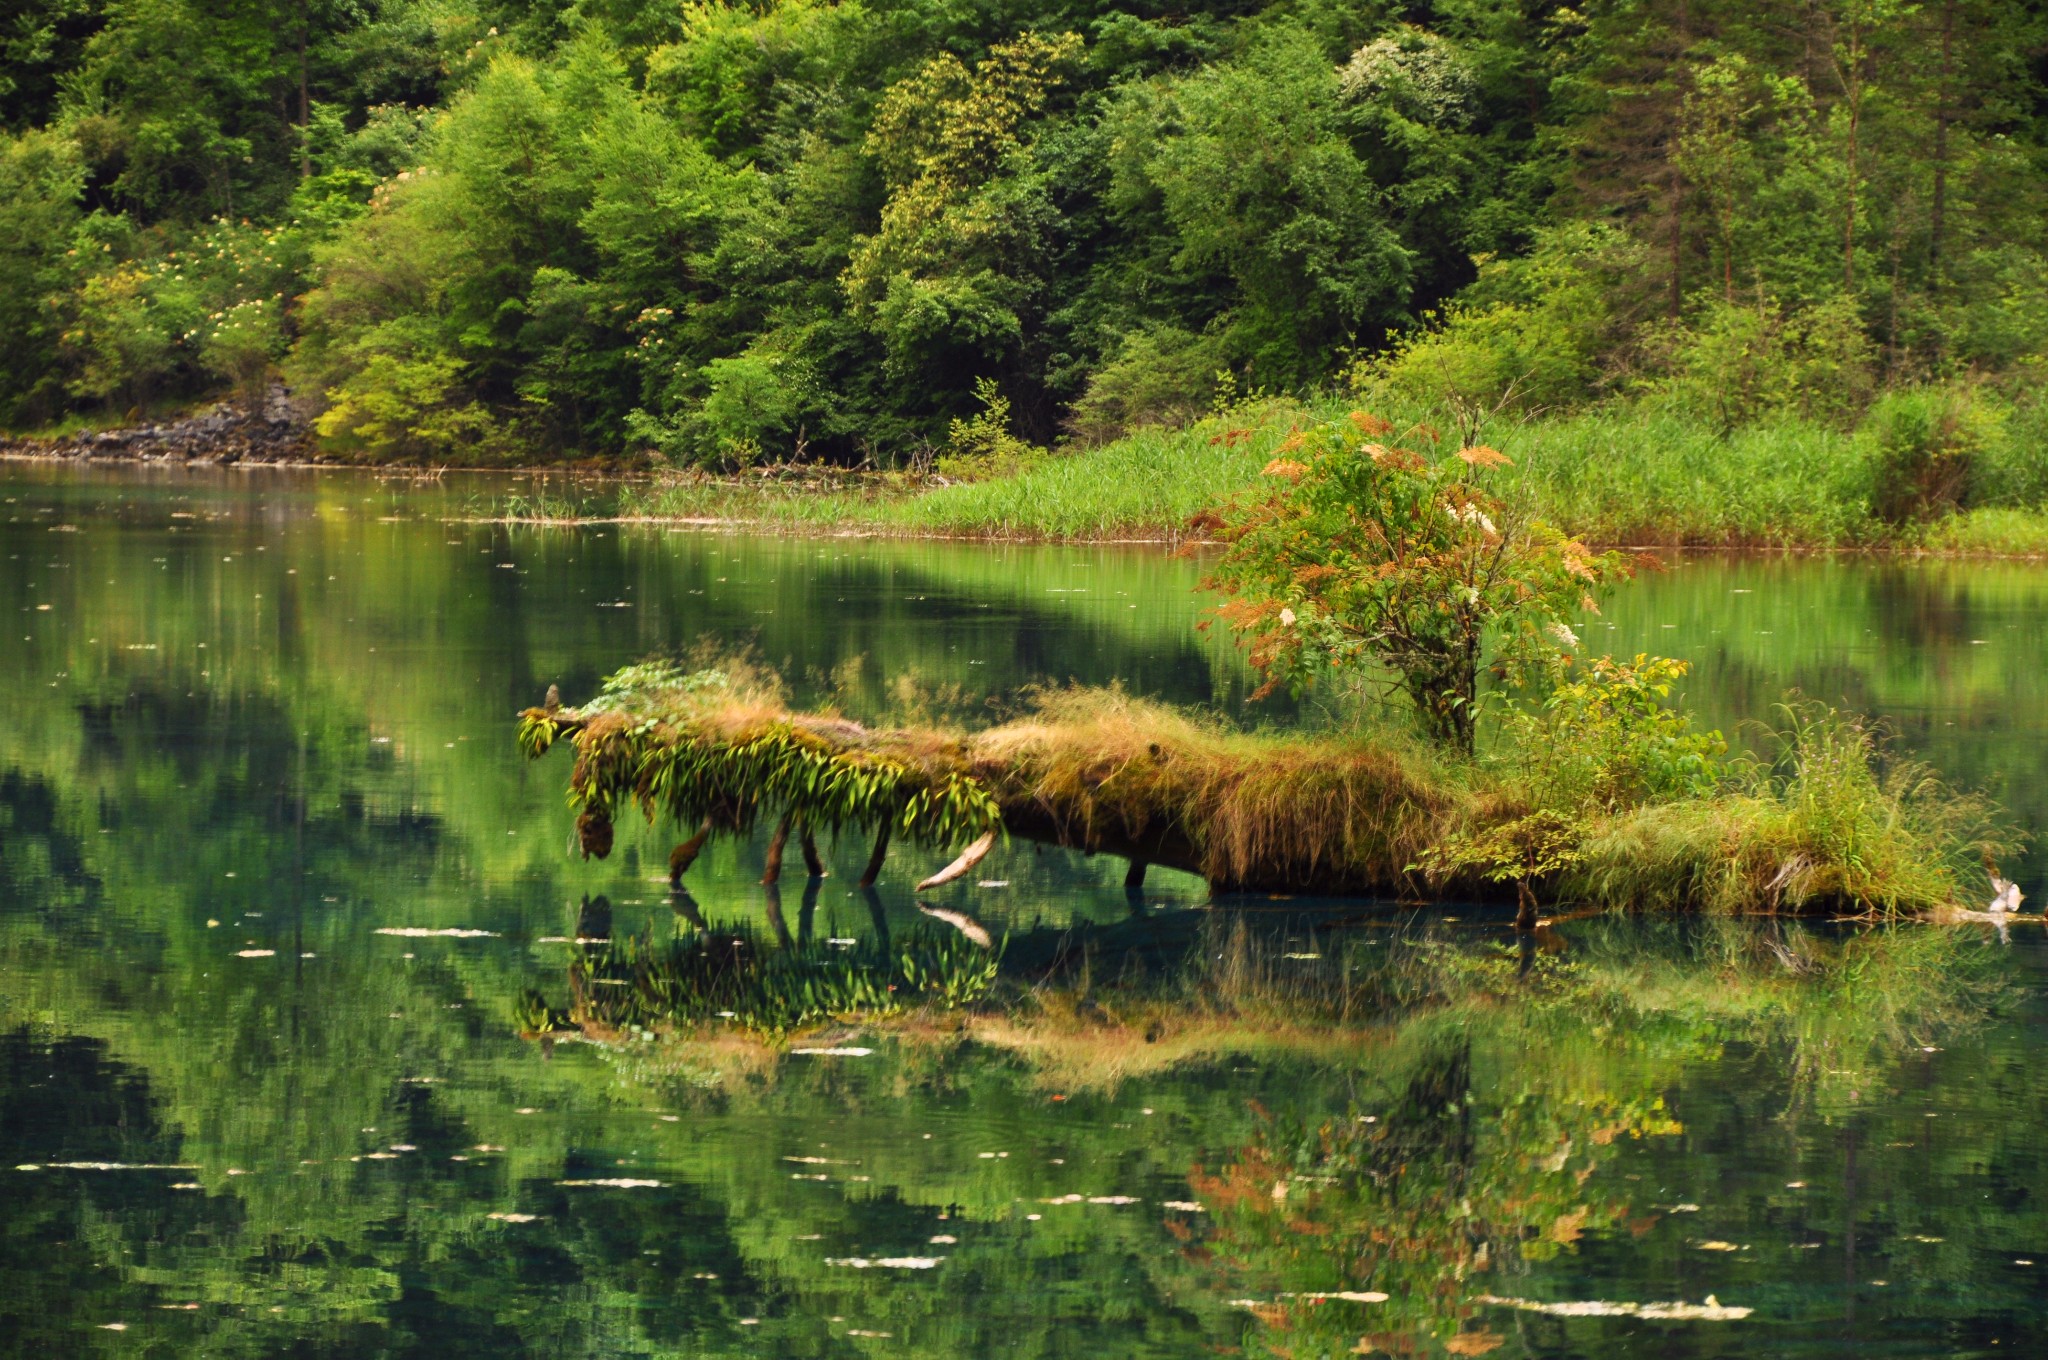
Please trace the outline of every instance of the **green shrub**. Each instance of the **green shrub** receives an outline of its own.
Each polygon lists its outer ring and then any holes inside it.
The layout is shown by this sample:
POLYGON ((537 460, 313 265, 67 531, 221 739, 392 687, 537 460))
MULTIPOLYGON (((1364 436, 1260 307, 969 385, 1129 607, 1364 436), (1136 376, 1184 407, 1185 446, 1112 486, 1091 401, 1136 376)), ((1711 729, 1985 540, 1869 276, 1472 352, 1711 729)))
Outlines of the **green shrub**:
POLYGON ((280 303, 277 298, 255 298, 236 303, 211 316, 202 329, 198 360, 205 370, 229 383, 247 411, 260 411, 269 376, 284 345, 280 303))
POLYGON ((488 461, 504 442, 494 419, 479 403, 462 399, 459 389, 463 363, 452 355, 430 353, 415 357, 384 353, 372 355, 358 369, 326 394, 330 406, 315 420, 316 431, 338 451, 378 462, 404 458, 443 462, 488 461))
POLYGON ((1530 255, 1516 260, 1484 260, 1478 281, 1440 315, 1430 315, 1424 328, 1399 340, 1388 352, 1356 366, 1350 381, 1361 396, 1380 401, 1417 402, 1447 408, 1470 424, 1477 413, 1569 407, 1585 403, 1599 389, 1601 352, 1611 344, 1617 324, 1607 297, 1615 277, 1635 263, 1638 254, 1615 230, 1594 225, 1576 225, 1547 232, 1530 255))
POLYGON ((1508 763, 1538 805, 1571 810, 1615 809, 1680 798, 1711 796, 1722 784, 1727 743, 1719 731, 1696 731, 1689 714, 1668 704, 1673 685, 1690 670, 1686 661, 1640 655, 1625 663, 1606 656, 1593 660, 1581 675, 1555 684, 1539 706, 1517 705, 1502 717, 1509 750, 1508 763))
POLYGON ((983 378, 976 381, 975 394, 984 409, 969 419, 956 418, 951 422, 947 447, 934 461, 934 471, 953 481, 972 481, 1001 476, 1015 476, 1045 457, 1044 451, 1013 434, 1009 425, 1010 401, 1000 393, 993 379, 983 378))
POLYGON ((1651 329, 1643 345, 1652 376, 1642 386, 1654 402, 1709 419, 1726 432, 1767 417, 1790 414, 1838 425, 1850 425, 1869 403, 1878 386, 1877 356, 1853 296, 1837 295, 1801 309, 1767 298, 1750 303, 1714 299, 1693 319, 1651 329))
POLYGON ((1225 366, 1225 350, 1220 336, 1197 334, 1163 323, 1125 335, 1114 356, 1090 377, 1085 391, 1072 408, 1068 427, 1083 444, 1100 444, 1144 427, 1178 428, 1200 417, 1206 410, 1213 385, 1212 373, 1225 366))
POLYGON ((1871 446, 1871 507, 1878 516, 1894 526, 1939 517, 1958 509, 1970 496, 1984 451, 2000 442, 1999 412, 1967 387, 1902 389, 1888 393, 1874 404, 1863 427, 1871 446))

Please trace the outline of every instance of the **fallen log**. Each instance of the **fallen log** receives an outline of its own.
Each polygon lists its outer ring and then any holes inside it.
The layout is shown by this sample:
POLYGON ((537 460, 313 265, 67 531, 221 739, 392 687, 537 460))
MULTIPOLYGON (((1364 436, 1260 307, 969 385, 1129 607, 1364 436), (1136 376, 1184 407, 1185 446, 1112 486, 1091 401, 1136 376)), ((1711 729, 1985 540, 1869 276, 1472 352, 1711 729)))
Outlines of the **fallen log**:
POLYGON ((1470 797, 1434 780, 1409 755, 1359 739, 1245 736, 1109 691, 1050 695, 1031 716, 975 734, 869 728, 842 718, 791 712, 751 694, 684 689, 583 708, 531 709, 522 714, 521 745, 535 757, 566 739, 577 751, 570 784, 593 854, 624 807, 700 828, 670 856, 677 883, 710 835, 748 835, 764 817, 774 821, 766 878, 779 874, 782 847, 792 831, 860 832, 876 846, 861 882, 872 883, 892 842, 958 854, 951 864, 917 884, 922 891, 959 880, 1004 838, 1016 838, 1195 873, 1219 889, 1337 895, 1416 895, 1424 886, 1410 866, 1429 843, 1470 815, 1470 797))
MULTIPOLYGON (((907 844, 952 862, 918 884, 932 890, 961 880, 1005 837, 1127 859, 1126 889, 1139 893, 1148 865, 1194 873, 1220 892, 1519 903, 1522 921, 1533 925, 1540 905, 1923 916, 1956 906, 1959 858, 1975 844, 1956 830, 1976 814, 1966 798, 1927 808, 1877 782, 1835 781, 1876 838, 1844 842, 1833 829, 1842 811, 1815 803, 1795 750, 1791 773, 1652 802, 1537 804, 1511 777, 1394 739, 1359 733, 1247 733, 1107 689, 1043 692, 1025 715, 981 731, 868 727, 837 715, 791 712, 769 682, 649 664, 622 671, 585 707, 535 707, 522 713, 518 739, 531 758, 567 741, 576 751, 569 785, 583 851, 601 858, 611 850, 614 820, 629 808, 697 831, 670 856, 676 885, 711 835, 749 836, 763 820, 776 828, 765 879, 774 882, 788 835, 796 831, 813 879, 824 870, 812 837, 855 833, 874 846, 860 886, 872 885, 891 848, 907 844)), ((1815 751, 1831 771, 1845 760, 1840 741, 1815 751)))

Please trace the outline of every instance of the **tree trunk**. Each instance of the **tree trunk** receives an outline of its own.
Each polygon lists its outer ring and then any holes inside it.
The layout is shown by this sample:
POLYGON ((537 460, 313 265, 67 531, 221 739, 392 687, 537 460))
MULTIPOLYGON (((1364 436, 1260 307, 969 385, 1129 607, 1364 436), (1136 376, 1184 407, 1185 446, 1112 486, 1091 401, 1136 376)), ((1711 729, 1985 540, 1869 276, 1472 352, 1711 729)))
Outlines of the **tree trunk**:
POLYGON ((302 180, 309 179, 311 175, 309 135, 310 131, 310 100, 307 51, 308 43, 308 19, 305 0, 301 0, 299 8, 299 27, 297 44, 300 147, 300 172, 302 180))
POLYGON ((1949 154, 1949 130, 1952 114, 1950 103, 1950 84, 1953 74, 1953 41, 1955 17, 1955 0, 1947 0, 1942 9, 1941 56, 1935 115, 1935 135, 1929 254, 1929 289, 1938 293, 1941 289, 1949 154))

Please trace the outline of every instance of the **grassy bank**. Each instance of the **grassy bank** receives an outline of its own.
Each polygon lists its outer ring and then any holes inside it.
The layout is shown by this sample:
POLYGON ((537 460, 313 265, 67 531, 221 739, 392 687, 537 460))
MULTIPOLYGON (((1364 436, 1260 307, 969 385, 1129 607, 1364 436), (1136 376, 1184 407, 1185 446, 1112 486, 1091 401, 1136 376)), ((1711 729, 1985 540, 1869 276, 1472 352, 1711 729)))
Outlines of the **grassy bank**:
MULTIPOLYGON (((2028 422, 2014 422, 1976 457, 1960 509, 1888 521, 1876 514, 1890 455, 1876 430, 1849 431, 1790 417, 1725 433, 1696 418, 1619 406, 1489 428, 1481 435, 1515 459, 1501 480, 1504 494, 1524 493, 1541 514, 1574 534, 1600 543, 1675 547, 1905 550, 1955 554, 2048 555, 2048 459, 2028 422)), ((632 488, 622 497, 622 513, 660 518, 728 520, 798 531, 842 530, 1011 539, 1177 539, 1194 513, 1250 485, 1298 425, 1342 414, 1348 402, 1309 407, 1277 401, 1237 408, 1174 431, 1144 430, 1097 448, 1044 456, 1007 475, 937 486, 902 478, 677 478, 632 488)), ((1424 418, 1421 412, 1388 412, 1399 421, 1424 418)))

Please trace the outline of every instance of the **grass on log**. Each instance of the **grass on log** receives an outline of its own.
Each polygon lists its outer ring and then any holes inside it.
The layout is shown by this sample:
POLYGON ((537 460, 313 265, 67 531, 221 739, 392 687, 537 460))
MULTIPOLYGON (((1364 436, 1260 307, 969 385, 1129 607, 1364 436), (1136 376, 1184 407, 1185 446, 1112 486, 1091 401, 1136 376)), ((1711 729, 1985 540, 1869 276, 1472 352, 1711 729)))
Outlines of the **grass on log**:
POLYGON ((1389 735, 1249 733, 1111 690, 1041 691, 1021 717, 978 732, 935 726, 872 730, 839 715, 791 713, 771 683, 737 669, 690 672, 652 664, 623 671, 583 710, 527 710, 520 739, 531 756, 568 736, 578 753, 569 788, 589 854, 610 850, 612 816, 629 804, 686 828, 744 834, 769 812, 819 832, 890 829, 898 839, 949 852, 995 828, 1016 836, 1195 872, 1220 889, 1453 900, 1503 896, 1503 886, 1460 871, 1426 874, 1415 866, 1445 860, 1435 849, 1542 812, 1571 831, 1574 852, 1529 885, 1543 901, 1632 908, 1925 916, 1974 903, 1973 866, 2011 848, 1991 803, 1947 788, 1923 766, 1892 759, 1872 729, 1821 708, 1791 709, 1777 759, 1732 770, 1715 793, 1612 808, 1542 809, 1503 765, 1454 760, 1389 735))

